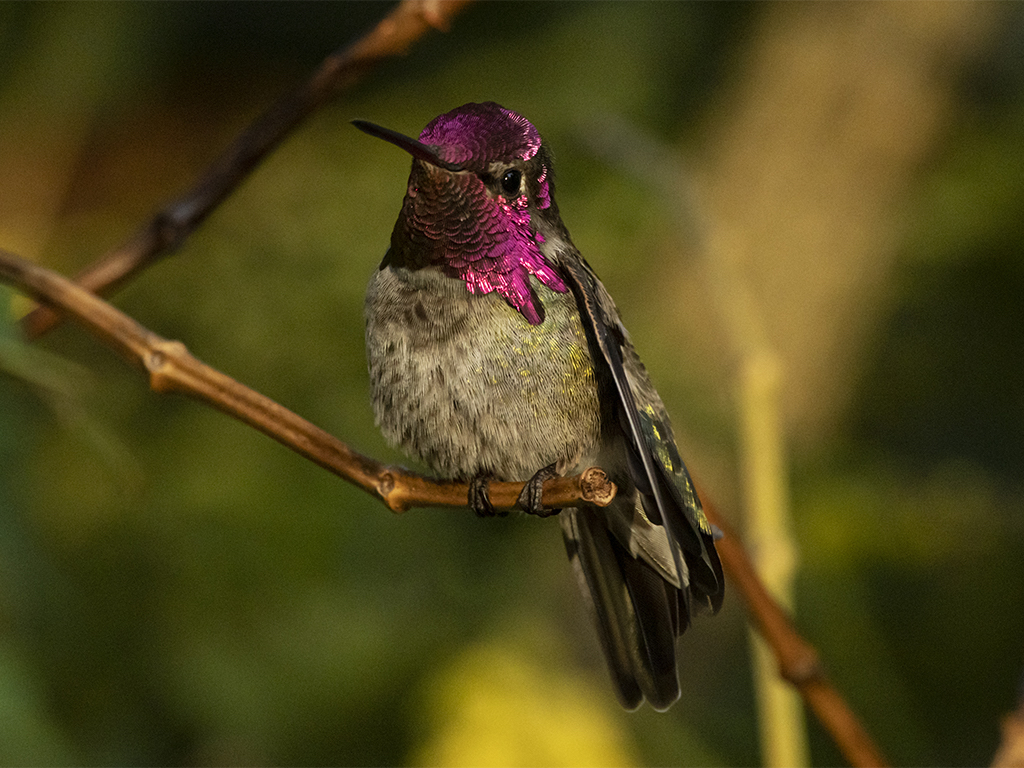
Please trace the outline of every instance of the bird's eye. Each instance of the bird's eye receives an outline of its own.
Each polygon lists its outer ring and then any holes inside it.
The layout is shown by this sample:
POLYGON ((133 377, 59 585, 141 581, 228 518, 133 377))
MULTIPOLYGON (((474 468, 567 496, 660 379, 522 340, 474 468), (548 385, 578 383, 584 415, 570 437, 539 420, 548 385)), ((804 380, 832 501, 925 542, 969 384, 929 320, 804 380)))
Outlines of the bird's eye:
POLYGON ((509 197, 513 197, 519 194, 521 183, 522 175, 519 170, 511 169, 504 173, 501 179, 501 187, 503 192, 509 197))

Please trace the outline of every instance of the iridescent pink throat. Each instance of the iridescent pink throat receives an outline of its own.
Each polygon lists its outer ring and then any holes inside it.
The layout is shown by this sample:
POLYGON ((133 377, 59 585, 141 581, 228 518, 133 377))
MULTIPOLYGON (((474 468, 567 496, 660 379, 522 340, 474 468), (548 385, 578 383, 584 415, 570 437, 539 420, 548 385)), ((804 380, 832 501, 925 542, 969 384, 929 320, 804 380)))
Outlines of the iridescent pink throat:
POLYGON ((417 263, 439 267, 447 276, 462 279, 471 294, 498 293, 531 324, 540 324, 544 318, 536 295, 530 285, 530 275, 555 292, 565 292, 568 288, 538 246, 544 242, 543 235, 532 232, 527 199, 523 196, 511 201, 490 195, 478 177, 473 174, 450 174, 445 171, 421 168, 413 173, 403 210, 404 235, 417 263), (426 180, 422 175, 444 174, 445 178, 426 180))
POLYGON ((502 242, 493 244, 489 254, 476 260, 449 257, 449 263, 465 281, 468 292, 485 294, 495 291, 501 296, 532 325, 540 324, 543 318, 536 305, 539 301, 529 285, 529 276, 533 275, 544 285, 555 291, 563 293, 567 291, 566 285, 540 251, 537 240, 543 241, 543 236, 538 233, 533 237, 529 236, 529 213, 503 202, 504 213, 513 223, 506 231, 507 236, 502 242))
MULTIPOLYGON (((540 249, 544 236, 532 229, 527 195, 522 194, 511 200, 491 194, 475 172, 455 174, 414 164, 404 208, 408 236, 430 254, 429 262, 440 266, 448 276, 463 279, 470 294, 498 293, 533 326, 542 323, 543 311, 530 284, 530 275, 552 290, 566 293, 567 287, 540 249)), ((439 156, 450 162, 462 164, 468 171, 483 171, 487 162, 531 161, 540 149, 541 139, 535 127, 520 115, 491 102, 482 104, 467 104, 440 116, 427 125, 418 139, 424 143, 438 148, 439 156)), ((548 172, 544 167, 537 184, 536 204, 541 210, 551 206, 548 172)))

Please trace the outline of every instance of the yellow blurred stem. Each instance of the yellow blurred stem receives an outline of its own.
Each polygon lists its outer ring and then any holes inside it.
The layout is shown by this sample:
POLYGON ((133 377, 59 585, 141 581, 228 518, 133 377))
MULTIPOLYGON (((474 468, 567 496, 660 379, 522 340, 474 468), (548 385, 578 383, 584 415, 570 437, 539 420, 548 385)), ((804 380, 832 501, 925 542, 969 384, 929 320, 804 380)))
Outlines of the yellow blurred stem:
MULTIPOLYGON (((793 610, 792 584, 796 563, 796 550, 790 535, 787 472, 780 413, 782 375, 780 362, 773 352, 763 348, 747 354, 741 364, 738 381, 741 428, 741 456, 746 503, 747 539, 757 569, 768 591, 789 611, 793 610)), ((765 767, 810 765, 804 714, 799 695, 779 675, 774 655, 752 627, 749 632, 752 648, 754 681, 758 704, 762 760, 765 767)))

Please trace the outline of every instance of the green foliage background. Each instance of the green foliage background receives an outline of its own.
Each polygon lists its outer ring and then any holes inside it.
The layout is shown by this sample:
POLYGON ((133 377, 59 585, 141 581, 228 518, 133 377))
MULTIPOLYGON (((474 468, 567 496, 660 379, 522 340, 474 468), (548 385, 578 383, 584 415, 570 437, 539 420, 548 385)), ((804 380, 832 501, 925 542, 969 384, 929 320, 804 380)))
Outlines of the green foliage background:
MULTIPOLYGON (((759 759, 742 608, 734 598, 716 620, 700 620, 682 642, 683 700, 667 714, 619 711, 572 583, 554 520, 480 520, 457 510, 389 514, 382 506, 264 437, 188 400, 151 394, 142 378, 77 328, 65 327, 33 346, 20 341, 12 320, 27 304, 0 288, 0 645, 0 764, 755 764, 759 759)), ((1021 215, 1024 192, 1024 16, 1008 8, 1000 39, 962 80, 954 129, 914 186, 888 313, 854 372, 855 395, 835 436, 794 458, 795 530, 802 557, 797 602, 800 625, 887 754, 898 764, 962 765, 988 763, 998 741, 998 717, 1013 707, 1024 659, 1024 488, 1024 280, 1021 215)), ((372 74, 352 95, 308 121, 183 247, 121 292, 114 301, 139 321, 370 454, 401 463, 372 425, 362 342, 362 290, 384 251, 403 193, 409 160, 347 125, 359 116, 415 135, 430 118, 467 101, 496 100, 529 116, 557 152, 560 208, 575 239, 615 296, 682 432, 703 432, 702 443, 729 461, 734 438, 727 398, 670 343, 655 296, 674 223, 654 192, 591 155, 578 135, 592 116, 618 112, 687 152, 700 153, 702 120, 721 97, 763 7, 722 4, 486 4, 372 74)), ((7 4, 0 7, 0 243, 70 274, 122 239, 163 202, 177 194, 254 115, 334 48, 356 37, 388 10, 381 4, 7 4)), ((841 760, 824 734, 811 726, 816 764, 841 760)))

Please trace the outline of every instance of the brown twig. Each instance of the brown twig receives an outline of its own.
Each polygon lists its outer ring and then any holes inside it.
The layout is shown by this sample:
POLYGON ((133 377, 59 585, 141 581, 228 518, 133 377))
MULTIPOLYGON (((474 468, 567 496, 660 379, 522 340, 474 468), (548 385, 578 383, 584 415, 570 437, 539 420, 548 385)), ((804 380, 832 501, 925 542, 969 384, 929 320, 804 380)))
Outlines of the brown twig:
MULTIPOLYGON (((381 499, 395 513, 414 507, 466 506, 468 487, 464 484, 438 482, 380 462, 363 455, 282 406, 194 358, 182 343, 160 337, 105 301, 58 274, 0 249, 0 282, 8 283, 71 317, 150 376, 150 387, 158 393, 181 393, 207 403, 252 426, 319 465, 381 499)), ((711 505, 704 503, 709 519, 726 533, 716 546, 733 588, 741 594, 754 621, 779 660, 780 673, 797 688, 853 766, 885 766, 883 758, 838 692, 827 681, 814 648, 799 635, 784 610, 767 593, 737 535, 711 505)), ((592 467, 578 477, 552 479, 544 484, 544 506, 559 508, 580 500, 600 506, 609 504, 617 490, 602 470, 592 467)), ((512 509, 523 486, 518 483, 493 483, 489 488, 492 502, 499 509, 512 509)))
MULTIPOLYGON (((414 506, 466 506, 468 485, 435 481, 377 461, 355 451, 326 432, 272 400, 197 360, 180 341, 167 340, 147 329, 120 310, 61 275, 0 249, 0 282, 9 283, 75 320, 137 367, 148 373, 151 388, 158 393, 180 393, 204 402, 257 429, 329 471, 380 498, 393 512, 403 512, 414 506)), ((556 509, 580 501, 605 507, 615 496, 615 484, 596 466, 575 477, 554 479, 544 484, 543 505, 556 509)), ((494 482, 488 487, 493 505, 499 509, 513 509, 524 484, 494 482)))
MULTIPOLYGON (((307 81, 282 97, 243 131, 205 171, 187 192, 164 207, 126 241, 91 264, 76 276, 75 282, 96 295, 108 295, 161 257, 176 249, 205 219, 298 124, 338 93, 359 81, 371 67, 384 59, 402 54, 431 28, 446 29, 451 19, 472 0, 404 0, 370 32, 352 45, 327 57, 307 81)), ((60 322, 61 316, 48 307, 40 305, 23 318, 23 330, 32 340, 47 332, 60 322)))
POLYGON ((730 579, 730 586, 742 594, 751 619, 772 650, 778 662, 779 674, 796 688, 852 766, 884 766, 888 763, 840 694, 828 680, 815 648, 799 634, 787 613, 768 593, 739 537, 705 499, 705 512, 712 523, 722 529, 724 537, 715 544, 724 568, 730 579))
POLYGON ((1005 716, 1001 724, 1002 739, 999 747, 993 758, 992 768, 1024 768, 1024 699, 1017 710, 1005 716))

